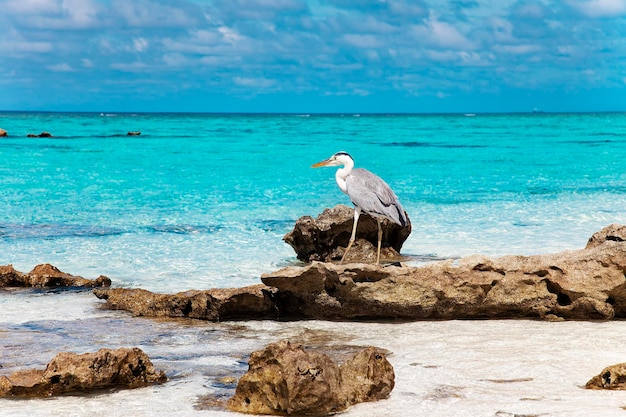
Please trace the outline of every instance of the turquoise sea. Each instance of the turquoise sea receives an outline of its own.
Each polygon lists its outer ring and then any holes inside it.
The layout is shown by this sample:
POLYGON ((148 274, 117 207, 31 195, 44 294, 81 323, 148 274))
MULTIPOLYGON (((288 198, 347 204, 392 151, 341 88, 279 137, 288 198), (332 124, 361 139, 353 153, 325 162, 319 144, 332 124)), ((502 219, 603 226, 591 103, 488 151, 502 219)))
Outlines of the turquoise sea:
MULTIPOLYGON (((413 231, 402 250, 415 264, 479 253, 494 256, 543 253, 582 248, 592 233, 611 223, 626 223, 626 113, 572 114, 453 114, 431 115, 341 114, 190 114, 0 113, 0 127, 10 134, 0 140, 0 265, 10 264, 26 273, 39 263, 51 263, 63 271, 91 278, 107 274, 115 285, 164 292, 257 284, 261 274, 297 262, 294 251, 281 240, 301 215, 317 216, 325 208, 350 203, 334 183, 334 168, 310 169, 310 165, 342 150, 351 153, 357 165, 379 174, 395 191, 413 223, 413 231), (27 138, 27 133, 51 132, 52 138, 27 138), (141 131, 141 136, 127 136, 128 131, 141 131)), ((217 376, 245 371, 245 355, 281 334, 300 336, 305 329, 343 334, 352 331, 366 344, 368 328, 374 341, 385 340, 386 326, 349 326, 316 322, 294 324, 262 323, 174 323, 130 318, 124 313, 99 310, 100 302, 89 293, 9 292, 0 292, 0 373, 47 362, 59 350, 88 351, 131 344, 141 346, 174 381, 163 387, 146 389, 165 398, 164 405, 179 398, 182 409, 169 409, 169 415, 200 415, 219 412, 197 409, 197 397, 207 390, 232 389, 215 383, 217 376)), ((22 402, 0 400, 0 406, 19 416, 25 404, 43 415, 72 410, 96 412, 100 403, 133 404, 135 415, 158 415, 130 391, 98 396, 22 402)), ((390 415, 401 413, 413 401, 400 395, 401 400, 390 415)), ((358 416, 369 413, 367 406, 360 406, 358 416)), ((437 404, 437 410, 457 412, 437 404)), ((457 331, 466 332, 471 321, 457 331)))

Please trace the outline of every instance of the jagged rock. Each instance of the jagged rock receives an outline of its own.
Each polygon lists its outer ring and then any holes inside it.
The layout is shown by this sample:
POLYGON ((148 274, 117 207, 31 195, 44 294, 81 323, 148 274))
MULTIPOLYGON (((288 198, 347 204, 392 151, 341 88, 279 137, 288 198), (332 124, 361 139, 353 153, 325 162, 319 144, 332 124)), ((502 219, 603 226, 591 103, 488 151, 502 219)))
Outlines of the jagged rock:
POLYGON ((602 370, 600 374, 595 376, 585 384, 585 388, 590 389, 626 390, 626 363, 615 364, 602 370))
POLYGON ((626 236, 626 226, 612 225, 593 235, 587 248, 577 251, 568 251, 556 254, 531 256, 507 256, 495 259, 476 255, 456 261, 451 260, 433 263, 421 267, 389 266, 384 268, 363 264, 340 265, 325 263, 313 263, 305 267, 289 267, 262 276, 262 282, 278 289, 277 300, 282 316, 308 317, 322 319, 392 319, 514 318, 520 317, 583 319, 610 319, 614 317, 626 317, 626 241, 622 241, 620 236, 626 236))
POLYGON ((103 287, 107 287, 111 285, 111 280, 107 277, 102 275, 94 280, 90 280, 79 276, 75 276, 61 271, 52 265, 48 264, 39 264, 30 272, 25 274, 14 269, 12 265, 8 265, 0 266, 0 287, 81 287, 86 288, 103 287))
POLYGON ((0 137, 4 137, 8 136, 8 132, 5 130, 1 128, 0 129, 0 137))
MULTIPOLYGON (((352 232, 354 209, 344 205, 338 205, 331 209, 326 209, 315 219, 310 216, 304 216, 297 220, 293 230, 284 236, 283 240, 295 249, 298 259, 308 262, 315 261, 328 261, 341 258, 348 243, 352 232)), ((377 223, 375 219, 363 212, 359 219, 355 243, 348 255, 346 261, 375 261, 378 235, 377 223)), ((399 253, 404 242, 411 233, 411 223, 404 227, 395 224, 387 220, 382 221, 383 237, 381 255, 382 260, 395 260, 400 259, 399 253)))
POLYGON ((228 402, 228 408, 234 411, 255 414, 301 415, 325 415, 343 410, 349 406, 361 402, 378 400, 387 397, 393 388, 395 375, 392 367, 382 350, 371 347, 360 352, 340 367, 325 354, 305 351, 301 345, 293 345, 287 341, 281 341, 268 345, 265 349, 252 353, 249 362, 249 369, 238 382, 235 394, 228 402))
POLYGON ((118 387, 135 388, 157 383, 165 382, 167 376, 161 371, 157 372, 147 355, 141 350, 137 348, 122 348, 117 350, 101 349, 95 353, 78 354, 67 352, 62 352, 56 355, 47 366, 45 370, 27 370, 15 372, 9 376, 0 376, 0 396, 15 396, 46 397, 65 393, 80 392, 97 389, 118 387))
POLYGON ((497 258, 475 255, 458 260, 435 262, 419 267, 403 265, 382 267, 371 264, 339 264, 314 262, 303 267, 290 266, 261 276, 264 285, 241 288, 183 292, 175 295, 158 295, 141 290, 113 289, 97 290, 96 295, 107 300, 107 307, 132 311, 135 315, 187 317, 215 320, 232 318, 251 319, 298 319, 305 318, 338 320, 377 319, 427 320, 436 319, 483 318, 540 318, 549 320, 570 319, 606 319, 626 317, 626 241, 626 226, 611 225, 593 235, 585 249, 554 254, 527 256, 506 256, 497 258))
POLYGON ((119 309, 129 311, 138 316, 167 317, 185 317, 216 321, 229 319, 250 318, 277 318, 276 306, 273 300, 276 290, 261 284, 246 287, 231 289, 191 290, 171 295, 154 293, 140 289, 125 289, 121 288, 109 289, 98 289, 93 292, 98 298, 106 300, 106 307, 112 309, 119 309))

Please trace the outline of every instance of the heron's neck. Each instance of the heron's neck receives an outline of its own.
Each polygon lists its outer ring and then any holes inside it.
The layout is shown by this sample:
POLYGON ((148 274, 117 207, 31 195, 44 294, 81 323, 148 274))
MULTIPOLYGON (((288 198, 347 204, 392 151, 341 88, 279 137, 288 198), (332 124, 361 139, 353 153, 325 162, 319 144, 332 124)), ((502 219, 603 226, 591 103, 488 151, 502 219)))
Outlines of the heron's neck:
POLYGON ((335 175, 336 181, 340 189, 343 193, 347 194, 347 187, 346 180, 348 176, 351 172, 353 168, 354 164, 350 161, 350 162, 346 163, 344 167, 337 170, 335 175))

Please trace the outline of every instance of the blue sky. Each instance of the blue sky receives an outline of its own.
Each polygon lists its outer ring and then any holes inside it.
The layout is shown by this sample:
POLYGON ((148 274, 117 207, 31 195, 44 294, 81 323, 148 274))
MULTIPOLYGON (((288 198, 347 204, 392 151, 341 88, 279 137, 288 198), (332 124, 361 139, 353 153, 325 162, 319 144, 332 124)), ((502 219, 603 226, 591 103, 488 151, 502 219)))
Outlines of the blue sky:
POLYGON ((455 0, 314 0, 0 0, 0 110, 263 112, 451 112, 552 111, 626 111, 626 0, 455 0))

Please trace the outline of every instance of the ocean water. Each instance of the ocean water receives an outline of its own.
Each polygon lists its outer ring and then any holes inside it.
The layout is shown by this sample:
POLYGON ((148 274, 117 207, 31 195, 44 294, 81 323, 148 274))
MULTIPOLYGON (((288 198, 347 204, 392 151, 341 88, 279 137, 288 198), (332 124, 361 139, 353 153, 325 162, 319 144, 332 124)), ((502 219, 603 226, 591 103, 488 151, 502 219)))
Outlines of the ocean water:
MULTIPOLYGON (((0 141, 0 265, 11 264, 24 273, 40 263, 51 263, 66 272, 91 278, 107 274, 115 285, 167 292, 257 284, 262 273, 297 263, 293 250, 281 240, 297 219, 350 200, 336 188, 333 168, 311 169, 310 165, 341 150, 351 153, 357 165, 379 174, 395 191, 411 219, 414 230, 401 251, 416 263, 481 253, 493 256, 544 253, 583 248, 591 234, 609 224, 626 222, 626 114, 360 115, 287 114, 275 115, 0 113, 0 126, 11 135, 0 141), (26 138, 27 133, 51 132, 53 138, 26 138), (126 136, 128 131, 141 131, 141 136, 126 136)), ((388 401, 357 406, 345 415, 407 415, 411 409, 432 416, 456 414, 503 416, 519 414, 592 415, 583 411, 619 414, 626 403, 626 394, 584 391, 579 387, 606 365, 626 361, 624 323, 541 323, 529 321, 461 321, 395 324, 306 322, 302 323, 247 322, 215 323, 131 318, 126 313, 101 310, 101 303, 89 292, 0 291, 0 374, 47 363, 57 351, 94 351, 101 347, 140 346, 172 380, 160 387, 40 400, 0 400, 1 415, 120 415, 131 409, 135 415, 233 415, 201 406, 204 395, 229 395, 235 387, 220 382, 220 376, 242 375, 248 353, 284 336, 307 343, 375 344, 390 350, 398 384, 388 401)))

